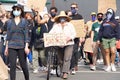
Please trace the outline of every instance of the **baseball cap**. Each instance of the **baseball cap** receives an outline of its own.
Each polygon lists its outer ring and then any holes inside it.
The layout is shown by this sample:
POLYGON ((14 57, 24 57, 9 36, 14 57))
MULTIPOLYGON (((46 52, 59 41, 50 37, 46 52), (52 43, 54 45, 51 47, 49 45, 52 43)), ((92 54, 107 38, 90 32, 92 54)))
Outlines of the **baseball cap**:
POLYGON ((20 4, 14 4, 12 8, 13 9, 17 7, 18 8, 22 9, 23 11, 24 7, 24 6, 20 4))
POLYGON ((96 15, 96 12, 91 12, 91 15, 96 15))

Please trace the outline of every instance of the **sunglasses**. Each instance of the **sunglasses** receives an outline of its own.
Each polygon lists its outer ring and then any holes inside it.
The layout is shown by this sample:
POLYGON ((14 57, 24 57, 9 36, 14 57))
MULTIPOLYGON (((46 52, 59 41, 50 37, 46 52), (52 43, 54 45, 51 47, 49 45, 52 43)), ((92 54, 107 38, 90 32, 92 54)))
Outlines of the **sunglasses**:
POLYGON ((17 8, 12 9, 15 11, 15 10, 20 11, 20 10, 21 9, 17 8))
POLYGON ((71 7, 71 9, 75 9, 77 7, 71 7))

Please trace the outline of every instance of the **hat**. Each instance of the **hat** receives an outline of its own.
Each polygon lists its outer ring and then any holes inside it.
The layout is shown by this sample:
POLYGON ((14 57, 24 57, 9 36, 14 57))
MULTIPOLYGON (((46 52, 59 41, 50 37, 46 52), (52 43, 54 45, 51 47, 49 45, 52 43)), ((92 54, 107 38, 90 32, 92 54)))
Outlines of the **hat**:
POLYGON ((95 12, 91 12, 91 15, 96 15, 96 13, 95 12))
POLYGON ((22 9, 23 11, 24 7, 24 6, 20 4, 14 4, 12 8, 13 9, 16 7, 22 9))
POLYGON ((113 10, 112 9, 108 9, 107 12, 108 13, 112 13, 113 15, 113 10))
POLYGON ((65 20, 69 22, 71 19, 70 17, 65 14, 65 11, 61 11, 59 15, 55 17, 55 22, 59 22, 59 18, 64 17, 67 19, 65 20))

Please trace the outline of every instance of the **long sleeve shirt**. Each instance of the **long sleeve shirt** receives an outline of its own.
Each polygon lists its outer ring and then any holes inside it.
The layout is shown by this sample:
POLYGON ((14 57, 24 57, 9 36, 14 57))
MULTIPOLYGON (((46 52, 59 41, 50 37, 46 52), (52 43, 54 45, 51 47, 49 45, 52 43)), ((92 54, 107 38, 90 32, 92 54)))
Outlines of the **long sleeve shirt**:
POLYGON ((99 31, 98 40, 101 40, 103 38, 109 39, 114 38, 118 39, 116 40, 120 39, 120 27, 118 23, 114 20, 109 21, 111 22, 106 22, 106 20, 104 20, 103 23, 102 23, 99 31), (115 26, 112 25, 113 23, 114 25, 115 26))
POLYGON ((68 22, 66 22, 64 27, 62 27, 60 23, 56 24, 54 24, 52 29, 51 29, 49 33, 62 33, 67 37, 65 38, 70 37, 72 40, 73 41, 68 42, 68 45, 70 45, 74 44, 74 40, 73 39, 76 37, 76 32, 74 28, 73 24, 72 24, 68 22))
POLYGON ((30 41, 30 39, 28 33, 29 29, 28 28, 28 21, 25 19, 21 18, 21 20, 19 24, 17 26, 15 23, 14 19, 11 19, 6 22, 5 26, 7 29, 7 39, 6 39, 8 42, 8 48, 19 49, 21 49, 25 47, 25 43, 29 43, 30 41))

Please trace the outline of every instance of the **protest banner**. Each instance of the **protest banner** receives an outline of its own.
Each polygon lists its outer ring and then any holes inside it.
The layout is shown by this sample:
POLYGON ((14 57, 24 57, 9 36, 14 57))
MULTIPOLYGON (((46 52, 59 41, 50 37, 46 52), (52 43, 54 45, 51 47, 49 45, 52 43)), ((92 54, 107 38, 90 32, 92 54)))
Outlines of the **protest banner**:
POLYGON ((32 9, 36 9, 41 12, 41 10, 42 12, 44 8, 47 0, 27 0, 27 6, 32 9))
POLYGON ((106 11, 108 8, 112 8, 115 12, 117 9, 116 4, 116 0, 98 0, 98 12, 106 13, 106 11))
POLYGON ((8 73, 7 66, 6 66, 1 57, 0 55, 0 80, 8 80, 8 76, 9 78, 8 73))
POLYGON ((66 45, 65 35, 62 33, 55 33, 57 34, 53 33, 55 34, 49 33, 44 33, 44 45, 45 47, 54 46, 62 46, 66 45))
POLYGON ((76 37, 85 37, 86 32, 85 34, 84 21, 84 19, 80 20, 71 20, 71 22, 74 26, 76 31, 76 35, 77 33, 76 37))

